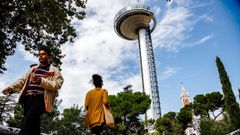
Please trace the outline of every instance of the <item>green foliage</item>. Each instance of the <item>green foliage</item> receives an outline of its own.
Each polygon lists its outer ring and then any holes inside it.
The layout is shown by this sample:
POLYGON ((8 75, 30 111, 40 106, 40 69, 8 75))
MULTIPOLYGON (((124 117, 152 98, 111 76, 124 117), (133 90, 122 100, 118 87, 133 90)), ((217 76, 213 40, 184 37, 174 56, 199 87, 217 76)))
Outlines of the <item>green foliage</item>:
POLYGON ((170 135, 180 135, 184 134, 185 129, 189 126, 191 126, 192 122, 192 118, 193 114, 192 112, 192 108, 191 104, 181 108, 181 109, 179 113, 171 112, 169 112, 162 117, 158 119, 157 120, 154 126, 157 131, 161 134, 170 135))
MULTIPOLYGON (((58 110, 58 106, 61 104, 62 100, 58 101, 57 99, 54 106, 54 108, 53 112, 49 113, 46 113, 41 116, 41 131, 45 133, 52 133, 57 130, 58 121, 57 121, 60 114, 60 112, 58 110)), ((24 116, 23 117, 24 110, 23 112, 23 108, 21 104, 17 104, 14 108, 14 115, 10 117, 10 118, 7 122, 8 126, 18 128, 22 127, 21 126, 21 121, 24 116)))
MULTIPOLYGON (((160 133, 164 133, 162 132, 167 133, 172 133, 173 129, 173 124, 175 121, 174 122, 175 118, 174 116, 173 120, 170 116, 170 118, 165 115, 163 117, 158 119, 156 122, 156 127, 158 128, 156 128, 160 133)), ((173 112, 168 112, 171 113, 173 112)))
POLYGON ((209 106, 209 110, 213 112, 214 111, 220 108, 224 107, 224 103, 223 96, 220 92, 211 92, 213 93, 208 93, 206 94, 207 100, 209 103, 208 102, 209 106))
POLYGON ((226 71, 225 70, 224 66, 219 57, 216 57, 216 62, 218 69, 219 74, 221 83, 222 84, 222 88, 224 96, 225 109, 228 114, 234 130, 240 128, 240 110, 239 105, 236 101, 236 99, 233 92, 232 88, 231 83, 228 76, 226 71))
POLYGON ((200 134, 203 135, 225 135, 231 131, 231 125, 229 119, 225 116, 223 120, 217 121, 210 119, 204 119, 206 118, 201 119, 200 124, 200 134))
POLYGON ((189 123, 191 126, 192 122, 192 119, 193 115, 192 110, 192 106, 190 105, 188 105, 180 109, 180 111, 177 116, 177 119, 182 126, 183 131, 186 131, 184 130, 188 127, 189 123))
POLYGON ((150 126, 154 124, 155 123, 155 119, 149 119, 144 121, 144 125, 150 125, 150 126))
POLYGON ((223 109, 224 105, 223 95, 219 92, 211 92, 213 93, 208 93, 204 95, 205 94, 200 94, 195 96, 194 99, 193 105, 194 113, 196 116, 200 115, 201 117, 205 117, 209 119, 210 119, 210 112, 214 118, 215 119, 221 114, 223 113, 223 109), (219 111, 216 111, 217 110, 219 111), (216 114, 217 113, 219 114, 216 114))
POLYGON ((109 98, 113 113, 114 118, 117 126, 117 130, 121 133, 125 134, 128 132, 133 133, 137 132, 141 129, 144 128, 144 124, 140 122, 139 121, 138 117, 140 114, 144 114, 146 111, 150 106, 151 101, 149 97, 149 96, 144 93, 138 92, 131 92, 134 91, 130 88, 133 86, 128 86, 124 88, 124 92, 121 92, 116 95, 110 95, 109 98))
POLYGON ((87 134, 87 130, 84 125, 84 119, 85 118, 81 117, 81 110, 77 105, 73 105, 73 107, 66 109, 64 109, 64 111, 62 115, 63 116, 59 121, 57 133, 59 135, 85 135, 87 134))
MULTIPOLYGON (((50 134, 65 135, 70 135, 68 134, 77 135, 85 135, 89 134, 87 130, 84 126, 84 119, 81 114, 82 112, 81 108, 80 108, 77 106, 73 105, 73 107, 65 109, 64 110, 62 114, 58 111, 58 107, 61 103, 62 100, 58 101, 56 101, 56 103, 54 107, 54 111, 50 113, 46 113, 41 116, 41 132, 44 133, 50 134), (63 116, 61 118, 60 114, 61 115, 63 116)), ((19 104, 17 104, 14 109, 14 117, 11 117, 7 122, 8 126, 18 128, 20 128, 21 120, 23 117, 23 109, 21 105, 19 104)))
POLYGON ((183 134, 184 130, 183 131, 181 123, 177 120, 177 114, 174 112, 168 112, 167 114, 163 115, 163 117, 157 119, 156 122, 154 126, 157 131, 161 134, 170 135, 179 135, 183 134))
POLYGON ((49 113, 46 113, 41 116, 41 132, 50 134, 56 132, 58 128, 58 125, 60 113, 58 110, 58 106, 61 104, 62 100, 56 100, 54 107, 54 108, 53 112, 49 113))
POLYGON ((47 113, 46 113, 41 116, 41 132, 44 133, 50 134, 56 132, 58 128, 59 117, 58 117, 60 113, 58 112, 60 111, 53 111, 55 112, 47 113))
POLYGON ((213 125, 213 123, 209 122, 213 120, 208 119, 204 119, 203 117, 200 123, 200 131, 201 135, 209 135, 211 133, 211 129, 213 125))
POLYGON ((112 108, 114 116, 114 117, 119 118, 123 117, 121 116, 128 118, 133 118, 139 115, 140 114, 144 114, 149 107, 150 105, 151 100, 150 100, 149 96, 148 96, 144 93, 139 92, 135 92, 133 93, 128 91, 126 92, 121 92, 116 95, 118 96, 113 95, 109 96, 110 101, 112 108))
POLYGON ((174 112, 169 112, 162 117, 164 117, 172 120, 176 118, 176 113, 174 112))
POLYGON ((2 123, 5 122, 9 119, 10 116, 11 118, 11 113, 13 112, 15 104, 15 95, 14 95, 10 94, 12 95, 0 96, 0 124, 4 124, 2 123))
POLYGON ((0 2, 0 73, 7 69, 4 66, 7 56, 15 54, 14 53, 18 42, 24 46, 25 50, 35 55, 36 55, 40 46, 49 46, 53 54, 52 63, 57 66, 61 65, 61 58, 65 57, 61 54, 60 46, 68 41, 72 42, 74 37, 76 37, 76 33, 72 25, 71 26, 71 21, 73 18, 82 19, 86 16, 84 10, 86 2, 85 0, 33 0, 6 0, 0 2))
POLYGON ((18 128, 22 127, 21 126, 21 121, 23 117, 23 108, 21 104, 17 104, 14 108, 14 116, 13 117, 11 116, 7 122, 8 126, 18 128))
POLYGON ((198 116, 199 115, 202 117, 208 117, 210 120, 210 117, 208 111, 209 111, 208 106, 207 98, 202 94, 195 96, 194 99, 193 106, 194 110, 194 114, 198 116))

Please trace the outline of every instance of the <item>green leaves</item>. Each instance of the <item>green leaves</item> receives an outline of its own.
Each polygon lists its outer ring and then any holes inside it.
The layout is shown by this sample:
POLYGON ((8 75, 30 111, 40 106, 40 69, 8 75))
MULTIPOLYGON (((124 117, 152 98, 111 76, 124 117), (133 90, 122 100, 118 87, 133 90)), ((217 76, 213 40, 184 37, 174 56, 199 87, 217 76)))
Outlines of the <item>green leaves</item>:
POLYGON ((135 92, 133 93, 128 91, 126 92, 121 92, 116 95, 118 96, 113 95, 109 97, 113 112, 115 117, 122 118, 120 117, 125 117, 129 118, 136 117, 140 114, 144 114, 149 107, 150 105, 151 100, 150 99, 145 93, 135 92))
POLYGON ((180 111, 177 116, 177 119, 181 124, 183 128, 184 131, 189 125, 190 123, 190 125, 192 124, 192 120, 193 116, 192 107, 191 105, 188 105, 180 109, 180 111))
POLYGON ((224 66, 219 57, 216 57, 216 65, 217 65, 220 78, 221 84, 222 84, 222 88, 224 96, 225 109, 228 114, 234 130, 240 128, 240 110, 239 105, 236 101, 236 99, 233 92, 232 88, 231 83, 228 76, 224 66))
POLYGON ((209 119, 211 119, 211 113, 214 120, 215 119, 223 112, 224 103, 223 96, 220 92, 211 92, 213 93, 208 93, 205 95, 201 94, 194 97, 193 107, 194 111, 194 113, 196 116, 200 115, 201 117, 205 117, 209 119), (221 109, 218 115, 215 115, 216 111, 218 110, 221 109))
POLYGON ((200 124, 200 129, 201 127, 200 134, 203 135, 225 135, 231 132, 231 124, 228 119, 225 115, 223 120, 216 121, 214 120, 205 119, 201 119, 200 124))
POLYGON ((149 107, 150 107, 151 100, 150 100, 149 96, 144 93, 138 92, 133 92, 131 84, 130 86, 124 87, 124 92, 121 92, 116 95, 110 95, 109 98, 115 120, 117 127, 118 131, 124 134, 127 134, 131 132, 134 133, 140 130, 140 128, 143 128, 143 122, 142 125, 139 121, 138 117, 140 114, 144 114, 149 107))
POLYGON ((7 56, 13 55, 16 48, 17 42, 23 45, 26 51, 28 51, 36 56, 38 49, 42 46, 49 46, 53 54, 52 61, 53 65, 58 66, 58 67, 62 64, 61 60, 64 56, 60 50, 60 46, 76 37, 76 33, 75 30, 71 24, 72 18, 77 18, 80 20, 85 17, 85 12, 84 10, 86 2, 85 0, 38 0, 27 0, 23 1, 17 0, 8 0, 0 3, 0 73, 7 69, 4 66, 7 56))
POLYGON ((22 127, 21 126, 21 121, 23 117, 23 109, 22 105, 18 104, 16 104, 16 106, 14 108, 14 117, 11 117, 7 120, 8 126, 18 128, 22 127))
POLYGON ((174 112, 169 112, 167 113, 161 117, 157 119, 155 124, 154 126, 157 131, 161 134, 169 135, 173 135, 182 134, 184 131, 182 127, 182 125, 178 120, 177 118, 178 116, 179 115, 174 112))
MULTIPOLYGON (((85 127, 84 124, 84 119, 81 114, 82 110, 83 109, 77 106, 78 105, 73 105, 72 107, 64 109, 63 113, 60 113, 58 110, 59 105, 61 104, 62 100, 57 100, 55 105, 54 107, 54 111, 50 113, 46 113, 41 116, 41 131, 42 133, 62 135, 69 135, 67 134, 76 135, 85 135, 89 134, 89 133, 85 127)), ((23 107, 19 104, 17 104, 14 109, 14 115, 13 117, 7 116, 11 118, 7 121, 8 126, 18 128, 20 128, 21 124, 21 120, 23 117, 23 107)))
POLYGON ((70 108, 64 109, 64 111, 62 115, 63 117, 59 120, 58 125, 59 126, 57 132, 58 130, 58 135, 68 135, 66 134, 77 135, 85 134, 86 130, 84 124, 84 118, 80 116, 81 112, 81 108, 80 108, 76 105, 74 105, 70 108))
MULTIPOLYGON (((194 101, 188 105, 187 105, 180 109, 181 110, 177 113, 173 112, 169 112, 163 116, 164 117, 158 119, 155 124, 155 129, 159 131, 161 133, 172 135, 179 134, 184 134, 184 132, 188 127, 192 127, 194 123, 193 124, 193 120, 194 116, 193 113, 197 116, 201 116, 200 118, 207 121, 208 122, 216 119, 219 115, 223 113, 223 104, 224 106, 223 99, 223 95, 219 92, 211 92, 213 93, 201 94, 197 95, 194 97, 194 101)), ((205 125, 209 123, 204 123, 201 130, 205 130, 202 132, 205 133, 206 132, 204 131, 209 129, 209 127, 205 125)), ((225 123, 220 123, 223 124, 225 123)))

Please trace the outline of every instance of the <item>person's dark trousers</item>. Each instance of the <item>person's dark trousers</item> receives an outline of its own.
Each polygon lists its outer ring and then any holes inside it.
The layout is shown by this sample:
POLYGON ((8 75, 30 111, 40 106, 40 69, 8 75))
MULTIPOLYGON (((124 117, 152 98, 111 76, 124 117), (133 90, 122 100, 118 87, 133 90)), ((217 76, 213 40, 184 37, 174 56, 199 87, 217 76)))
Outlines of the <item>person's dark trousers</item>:
POLYGON ((99 135, 101 135, 101 133, 103 130, 103 125, 99 126, 96 126, 92 128, 91 127, 92 134, 99 135))
POLYGON ((40 116, 47 111, 45 111, 44 98, 44 94, 38 94, 36 95, 31 95, 25 96, 24 102, 23 107, 24 105, 24 117, 21 124, 21 132, 20 130, 19 135, 40 135, 40 116))

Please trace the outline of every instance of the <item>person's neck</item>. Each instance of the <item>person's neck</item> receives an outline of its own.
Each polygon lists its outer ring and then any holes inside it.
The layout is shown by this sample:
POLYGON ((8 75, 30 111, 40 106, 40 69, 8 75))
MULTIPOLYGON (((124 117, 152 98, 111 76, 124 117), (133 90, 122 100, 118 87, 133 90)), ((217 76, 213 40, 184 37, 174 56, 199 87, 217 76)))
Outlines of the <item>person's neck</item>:
POLYGON ((40 66, 44 67, 50 64, 47 62, 45 63, 40 63, 40 66))

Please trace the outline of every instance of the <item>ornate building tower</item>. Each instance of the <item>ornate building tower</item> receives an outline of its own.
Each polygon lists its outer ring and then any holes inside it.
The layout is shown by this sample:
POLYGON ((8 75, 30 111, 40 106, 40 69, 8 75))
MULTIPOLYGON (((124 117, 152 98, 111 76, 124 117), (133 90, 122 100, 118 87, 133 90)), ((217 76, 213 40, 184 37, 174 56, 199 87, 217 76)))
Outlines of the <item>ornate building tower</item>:
MULTIPOLYGON (((199 128, 199 121, 194 115, 193 113, 192 117, 192 121, 188 128, 185 130, 185 134, 188 135, 200 135, 199 128)), ((189 94, 185 88, 184 87, 182 82, 181 87, 181 94, 180 94, 182 106, 183 107, 190 104, 190 98, 189 94)))
POLYGON ((150 95, 151 101, 151 106, 149 110, 147 111, 145 119, 153 118, 156 119, 161 116, 160 101, 158 87, 155 63, 153 50, 151 37, 151 33, 154 29, 156 26, 156 20, 154 16, 153 12, 151 12, 149 7, 145 5, 134 5, 132 6, 126 7, 120 10, 115 17, 114 22, 114 24, 115 32, 121 37, 128 40, 134 40, 138 39, 139 44, 140 60, 141 64, 142 82, 142 86, 143 90, 146 94, 150 95), (153 25, 154 26, 150 27, 150 22, 153 21, 153 25))
POLYGON ((190 100, 189 95, 185 88, 184 87, 182 83, 181 88, 181 97, 180 95, 182 104, 183 107, 190 104, 190 100))

